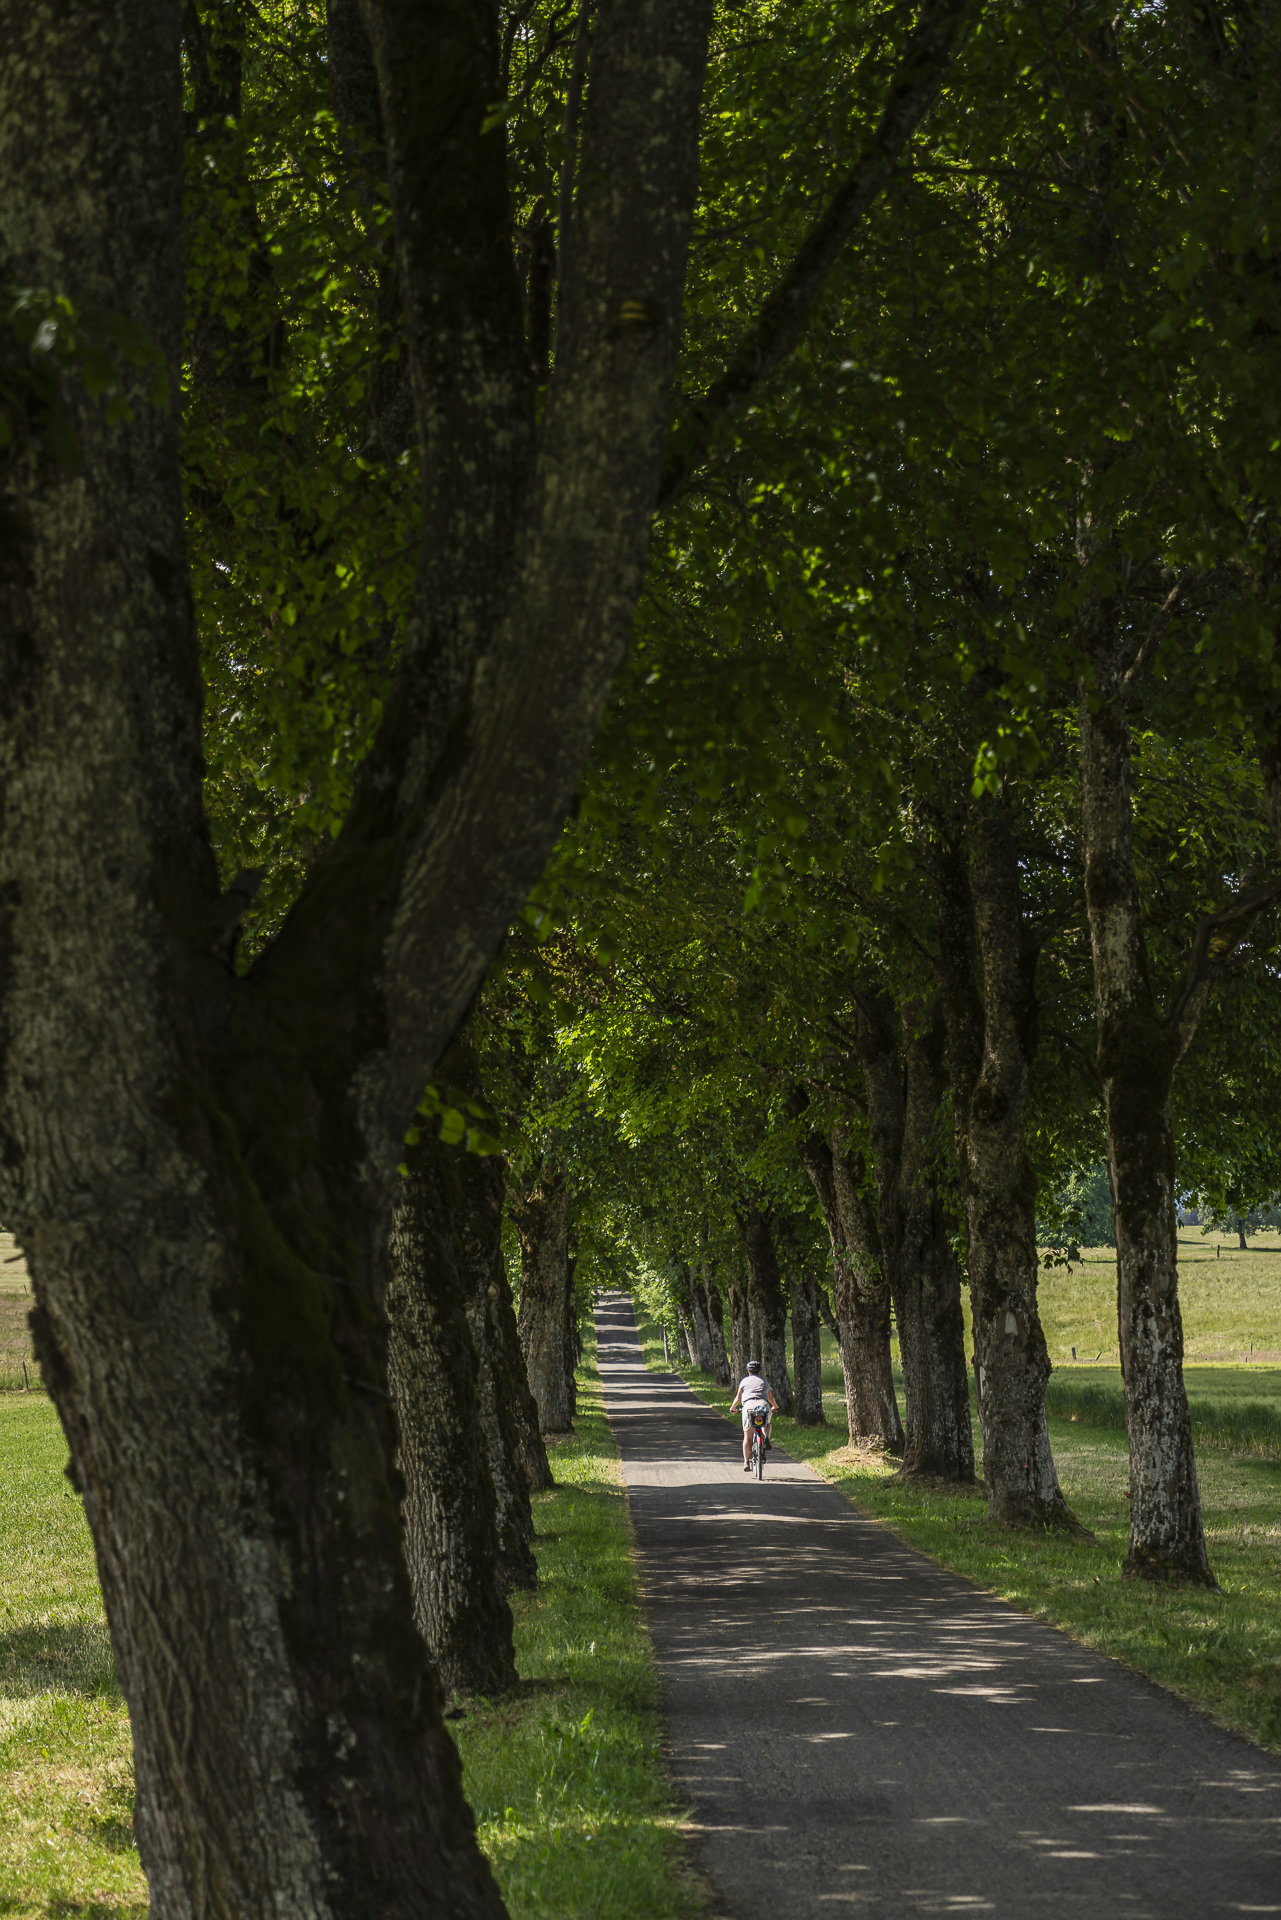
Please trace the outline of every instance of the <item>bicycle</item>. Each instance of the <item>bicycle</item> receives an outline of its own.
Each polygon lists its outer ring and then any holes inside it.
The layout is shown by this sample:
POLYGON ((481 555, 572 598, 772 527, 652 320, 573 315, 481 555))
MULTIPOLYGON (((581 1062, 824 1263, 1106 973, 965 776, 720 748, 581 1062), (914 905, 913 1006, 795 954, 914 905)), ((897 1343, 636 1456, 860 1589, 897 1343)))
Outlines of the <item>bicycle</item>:
POLYGON ((757 1479, 763 1479, 769 1410, 763 1402, 751 1406, 748 1411, 751 1428, 751 1436, 749 1454, 749 1464, 757 1479))

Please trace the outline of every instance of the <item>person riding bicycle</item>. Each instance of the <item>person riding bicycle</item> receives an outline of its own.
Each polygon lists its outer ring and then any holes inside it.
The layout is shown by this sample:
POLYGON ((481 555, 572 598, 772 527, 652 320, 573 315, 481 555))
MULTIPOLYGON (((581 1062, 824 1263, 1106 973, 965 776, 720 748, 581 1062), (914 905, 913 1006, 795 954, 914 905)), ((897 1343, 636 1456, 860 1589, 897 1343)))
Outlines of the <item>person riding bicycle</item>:
POLYGON ((746 1374, 739 1384, 735 1398, 729 1410, 732 1414, 741 1404, 742 1412, 744 1472, 751 1472, 750 1447, 752 1424, 751 1408, 755 1405, 765 1404, 767 1408, 765 1443, 768 1448, 773 1411, 777 1411, 777 1404, 770 1383, 762 1375, 760 1366, 755 1360, 748 1360, 746 1374))

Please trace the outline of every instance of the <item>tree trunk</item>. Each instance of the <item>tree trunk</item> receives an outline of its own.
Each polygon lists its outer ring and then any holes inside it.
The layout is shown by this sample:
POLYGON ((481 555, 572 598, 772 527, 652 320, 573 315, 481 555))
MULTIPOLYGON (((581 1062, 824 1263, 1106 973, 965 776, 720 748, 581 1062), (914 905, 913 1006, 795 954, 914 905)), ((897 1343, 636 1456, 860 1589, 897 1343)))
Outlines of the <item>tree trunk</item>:
POLYGON ((993 802, 985 802, 973 826, 969 872, 957 846, 938 849, 935 866, 939 919, 939 977, 948 1037, 958 1174, 965 1210, 975 1349, 974 1360, 990 1518, 1006 1525, 1078 1530, 1058 1484, 1045 1418, 1045 1388, 1051 1368, 1037 1308, 1036 1184, 1023 1139, 1030 1063, 1035 1044, 1035 949, 1022 920, 1016 851, 1006 821, 993 802), (978 994, 974 963, 976 934, 982 970, 982 998, 978 994))
POLYGON ((1150 989, 1132 847, 1130 731, 1122 692, 1120 642, 1106 607, 1087 602, 1085 628, 1095 687, 1080 696, 1080 742, 1083 834, 1101 1076, 1108 1130, 1108 1160, 1113 1192, 1118 1281, 1118 1324, 1129 1437, 1131 1542, 1123 1570, 1130 1575, 1214 1585, 1207 1558, 1183 1372, 1183 1335, 1178 1297, 1175 1150, 1168 1103, 1174 1071, 1186 1037, 1158 1013, 1150 989))
POLYGON ((724 1336, 724 1306, 720 1292, 711 1276, 710 1265, 704 1260, 702 1284, 706 1302, 711 1351, 711 1370, 717 1384, 724 1387, 730 1384, 731 1367, 724 1336))
MULTIPOLYGON (((798 1141, 799 1154, 815 1188, 833 1246, 833 1307, 845 1384, 850 1443, 896 1454, 903 1452, 904 1437, 894 1389, 890 1342, 890 1293, 881 1258, 876 1223, 864 1193, 864 1167, 861 1154, 845 1151, 841 1129, 834 1125, 832 1145, 816 1130, 801 1130, 798 1141)), ((799 1089, 792 1103, 795 1117, 800 1115, 806 1102, 799 1089)))
POLYGON ((748 1359, 752 1357, 749 1299, 745 1282, 740 1278, 731 1278, 728 1285, 731 1331, 732 1384, 736 1385, 745 1376, 748 1359))
POLYGON ((946 1039, 940 1008, 905 1002, 901 1011, 906 1081, 901 1147, 895 1196, 898 1324, 905 1384, 906 1434, 903 1473, 972 1483, 975 1470, 959 1266, 951 1243, 940 1190, 946 1039))
POLYGON ((820 1332, 816 1284, 812 1276, 806 1277, 796 1259, 789 1261, 789 1294, 791 1309, 795 1395, 794 1416, 798 1426, 811 1426, 825 1424, 822 1394, 820 1332))
POLYGON ((572 1431, 570 1394, 571 1360, 567 1305, 569 1191, 564 1179, 547 1167, 532 1194, 509 1193, 508 1204, 518 1234, 521 1256, 521 1289, 517 1327, 530 1386, 538 1408, 540 1431, 547 1434, 572 1431))
POLYGON ((741 1221, 749 1279, 749 1291, 758 1320, 760 1345, 757 1350, 765 1377, 770 1381, 780 1412, 792 1413, 793 1401, 786 1354, 786 1325, 787 1303, 780 1277, 772 1226, 769 1216, 758 1207, 748 1207, 741 1221))
POLYGON ((468 1274, 455 1227, 464 1202, 452 1151, 430 1136, 407 1148, 407 1167, 393 1219, 390 1248, 388 1375, 399 1431, 398 1457, 405 1484, 402 1511, 416 1619, 444 1687, 469 1692, 498 1692, 516 1683, 512 1614, 505 1598, 495 1497, 479 1405, 480 1368, 467 1314, 468 1274))
POLYGON ((696 1276, 690 1273, 687 1277, 694 1359, 699 1370, 705 1374, 711 1374, 714 1370, 711 1335, 708 1320, 706 1298, 702 1285, 696 1276))
POLYGON ((565 1297, 564 1301, 565 1331, 566 1395, 571 1425, 577 1410, 576 1370, 581 1357, 581 1344, 578 1325, 578 1306, 575 1282, 576 1256, 569 1256, 567 1251, 565 1262, 565 1297))
POLYGON ((682 1370, 692 1370, 691 1353, 684 1320, 678 1313, 677 1322, 677 1359, 678 1367, 682 1370))
POLYGON ((1245 1224, 1244 1219, 1238 1218, 1237 1224, 1238 1240, 1239 1249, 1244 1251, 1248 1249, 1245 1224))

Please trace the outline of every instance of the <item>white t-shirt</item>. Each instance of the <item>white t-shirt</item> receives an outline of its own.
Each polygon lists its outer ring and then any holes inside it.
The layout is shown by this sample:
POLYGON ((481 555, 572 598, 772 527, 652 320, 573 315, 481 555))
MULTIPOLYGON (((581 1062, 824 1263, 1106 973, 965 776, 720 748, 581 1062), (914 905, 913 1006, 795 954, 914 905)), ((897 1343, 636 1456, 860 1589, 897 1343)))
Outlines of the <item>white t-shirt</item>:
POLYGON ((741 1398, 741 1404, 745 1406, 752 1400, 768 1400, 772 1390, 769 1383, 763 1376, 747 1374, 740 1383, 738 1391, 741 1398))

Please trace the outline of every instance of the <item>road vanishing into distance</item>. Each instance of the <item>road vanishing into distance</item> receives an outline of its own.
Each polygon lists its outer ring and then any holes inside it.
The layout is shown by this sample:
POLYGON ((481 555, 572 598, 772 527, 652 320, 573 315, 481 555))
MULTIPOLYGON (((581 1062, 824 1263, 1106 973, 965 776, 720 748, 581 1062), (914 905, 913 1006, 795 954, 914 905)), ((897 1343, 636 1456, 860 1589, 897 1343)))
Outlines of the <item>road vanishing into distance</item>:
POLYGON ((921 1914, 1147 1920, 1281 1912, 1281 1764, 1154 1685, 939 1567, 857 1512, 835 1488, 775 1447, 762 1483, 742 1473, 741 1436, 676 1378, 645 1371, 630 1299, 616 1294, 596 1308, 606 1408, 622 1454, 677 1794, 690 1810, 695 1854, 729 1920, 830 1920, 844 1910, 882 1920, 921 1914))

